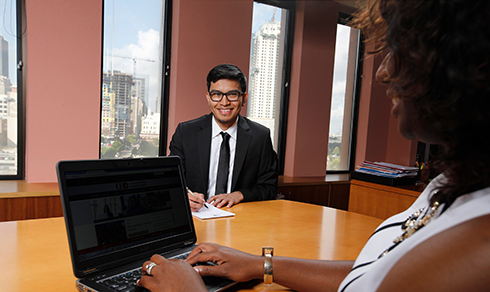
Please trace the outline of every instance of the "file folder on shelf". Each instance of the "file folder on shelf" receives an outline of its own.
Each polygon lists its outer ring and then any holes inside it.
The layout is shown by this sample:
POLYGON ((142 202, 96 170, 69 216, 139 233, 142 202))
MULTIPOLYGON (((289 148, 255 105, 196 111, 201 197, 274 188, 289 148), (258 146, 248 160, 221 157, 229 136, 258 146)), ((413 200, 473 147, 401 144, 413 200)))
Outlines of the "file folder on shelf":
POLYGON ((392 164, 383 162, 379 162, 363 161, 362 164, 357 166, 355 171, 351 173, 351 178, 370 182, 393 186, 400 185, 415 185, 418 172, 418 167, 410 167, 392 164))
POLYGON ((416 177, 401 177, 397 178, 372 175, 371 174, 354 171, 352 172, 351 173, 351 178, 354 179, 370 182, 377 183, 385 185, 393 186, 406 185, 415 185, 416 181, 416 177))

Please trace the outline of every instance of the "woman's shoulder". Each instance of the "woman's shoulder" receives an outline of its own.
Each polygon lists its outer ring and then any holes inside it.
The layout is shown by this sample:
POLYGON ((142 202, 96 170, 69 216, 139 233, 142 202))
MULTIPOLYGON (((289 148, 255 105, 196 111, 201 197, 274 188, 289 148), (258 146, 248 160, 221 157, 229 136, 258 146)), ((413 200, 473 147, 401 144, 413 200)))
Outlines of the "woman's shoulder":
POLYGON ((392 268, 386 276, 380 286, 378 291, 422 291, 426 289, 434 291, 483 291, 490 286, 490 277, 487 276, 490 269, 490 213, 463 222, 453 227, 435 234, 406 253, 392 268))

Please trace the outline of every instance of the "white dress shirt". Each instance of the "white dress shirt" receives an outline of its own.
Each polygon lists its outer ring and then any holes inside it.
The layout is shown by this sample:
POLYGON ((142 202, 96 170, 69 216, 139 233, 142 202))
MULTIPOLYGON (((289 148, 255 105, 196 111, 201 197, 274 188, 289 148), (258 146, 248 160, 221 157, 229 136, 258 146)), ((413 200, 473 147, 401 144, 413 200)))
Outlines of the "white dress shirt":
POLYGON ((228 133, 231 139, 229 139, 230 152, 230 156, 229 173, 227 185, 227 193, 231 193, 231 184, 232 180, 236 146, 237 138, 237 124, 238 118, 232 126, 225 131, 222 130, 217 123, 213 116, 212 123, 212 133, 211 148, 209 169, 208 192, 208 198, 209 198, 215 195, 216 187, 216 182, 218 166, 220 150, 220 147, 223 139, 220 134, 222 131, 228 133))

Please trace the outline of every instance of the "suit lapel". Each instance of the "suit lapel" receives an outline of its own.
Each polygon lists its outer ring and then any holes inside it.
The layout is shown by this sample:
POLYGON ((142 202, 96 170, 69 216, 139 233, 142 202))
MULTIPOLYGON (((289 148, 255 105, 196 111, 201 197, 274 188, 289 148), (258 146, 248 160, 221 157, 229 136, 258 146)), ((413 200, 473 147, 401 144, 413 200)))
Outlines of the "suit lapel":
POLYGON ((203 121, 200 125, 201 130, 197 134, 197 143, 199 143, 198 147, 199 155, 199 164, 204 182, 205 189, 207 190, 208 186, 209 172, 210 152, 211 144, 211 136, 212 132, 211 123, 212 114, 209 114, 203 121))
POLYGON ((246 157, 246 155, 251 139, 251 135, 249 132, 250 128, 246 120, 240 115, 238 120, 237 137, 236 149, 234 167, 232 181, 232 191, 235 186, 239 176, 246 157))

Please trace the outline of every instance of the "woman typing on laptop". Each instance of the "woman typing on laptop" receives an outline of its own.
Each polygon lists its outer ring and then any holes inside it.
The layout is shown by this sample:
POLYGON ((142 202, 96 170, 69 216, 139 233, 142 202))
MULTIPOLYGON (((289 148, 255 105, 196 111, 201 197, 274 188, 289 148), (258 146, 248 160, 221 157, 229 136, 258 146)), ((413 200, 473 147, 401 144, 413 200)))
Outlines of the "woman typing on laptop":
POLYGON ((267 281, 272 281, 298 291, 486 291, 490 285, 488 274, 490 267, 490 154, 488 150, 488 130, 490 126, 490 40, 490 0, 442 0, 410 1, 402 0, 368 1, 368 5, 353 21, 376 46, 376 52, 386 55, 377 72, 377 80, 389 84, 387 95, 393 100, 392 115, 398 120, 398 130, 407 138, 441 145, 442 151, 436 162, 442 174, 432 181, 414 204, 408 210, 385 221, 373 234, 355 262, 323 261, 252 255, 219 245, 203 243, 196 247, 185 261, 167 260, 157 254, 144 264, 142 277, 137 284, 152 291, 205 291, 201 276, 215 275, 241 282, 264 277, 264 266, 267 281), (216 266, 191 266, 197 262, 215 261, 216 266))

